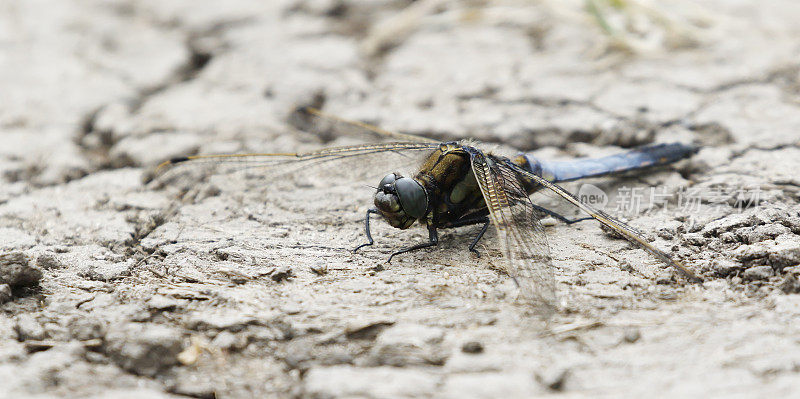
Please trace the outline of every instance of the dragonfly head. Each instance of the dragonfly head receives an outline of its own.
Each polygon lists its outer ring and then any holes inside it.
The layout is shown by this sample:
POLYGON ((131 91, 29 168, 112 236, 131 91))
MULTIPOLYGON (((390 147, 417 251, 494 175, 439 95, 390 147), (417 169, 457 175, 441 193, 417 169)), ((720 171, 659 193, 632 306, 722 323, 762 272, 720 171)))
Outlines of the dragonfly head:
POLYGON ((380 182, 376 193, 374 197, 374 204, 387 222, 394 227, 404 229, 410 227, 416 220, 424 217, 427 212, 428 204, 427 191, 414 179, 402 176, 398 173, 392 173, 385 176, 380 182))

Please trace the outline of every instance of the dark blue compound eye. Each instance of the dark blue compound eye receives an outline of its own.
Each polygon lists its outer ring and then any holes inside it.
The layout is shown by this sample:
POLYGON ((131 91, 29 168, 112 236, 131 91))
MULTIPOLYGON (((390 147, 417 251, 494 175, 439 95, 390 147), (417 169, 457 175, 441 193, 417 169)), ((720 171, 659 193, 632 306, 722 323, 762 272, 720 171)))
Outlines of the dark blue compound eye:
POLYGON ((380 190, 388 184, 393 184, 397 179, 394 173, 391 173, 387 175, 379 182, 378 189, 380 190))
POLYGON ((428 205, 427 195, 423 187, 414 179, 404 177, 395 181, 395 190, 399 199, 401 207, 406 214, 414 218, 419 219, 423 217, 427 211, 428 205))

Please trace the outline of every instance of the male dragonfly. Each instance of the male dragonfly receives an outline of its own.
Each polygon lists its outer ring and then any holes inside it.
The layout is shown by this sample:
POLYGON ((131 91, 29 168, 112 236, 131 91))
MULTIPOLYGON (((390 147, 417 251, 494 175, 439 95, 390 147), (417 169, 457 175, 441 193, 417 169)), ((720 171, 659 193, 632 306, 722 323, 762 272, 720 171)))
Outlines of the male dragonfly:
MULTIPOLYGON (((215 166, 226 165, 236 168, 265 168, 282 174, 311 168, 337 171, 345 178, 354 177, 357 168, 347 168, 342 165, 349 160, 364 165, 388 165, 394 161, 415 165, 418 169, 414 176, 404 176, 397 172, 387 174, 379 183, 373 198, 375 207, 367 210, 365 223, 367 243, 358 246, 354 251, 374 243, 370 230, 370 215, 378 214, 393 227, 407 229, 417 222, 427 226, 429 241, 393 253, 390 257, 411 251, 438 245, 438 230, 482 223, 481 231, 468 248, 477 254, 475 246, 491 224, 495 227, 508 275, 515 281, 523 298, 552 311, 555 304, 555 285, 549 249, 541 222, 542 217, 551 216, 568 223, 593 218, 670 266, 691 282, 703 281, 681 263, 650 244, 637 230, 604 212, 585 203, 556 183, 629 171, 671 163, 687 157, 696 152, 694 147, 678 143, 652 145, 601 158, 554 162, 540 160, 526 153, 510 158, 482 150, 480 144, 471 140, 440 142, 419 136, 389 132, 360 122, 345 121, 363 127, 381 135, 403 141, 329 148, 303 153, 203 155, 175 158, 159 165, 156 175, 176 165, 210 164, 215 166), (540 190, 551 191, 590 216, 572 221, 532 202, 528 195, 540 190)), ((344 120, 312 108, 303 108, 306 113, 340 121, 344 120)))

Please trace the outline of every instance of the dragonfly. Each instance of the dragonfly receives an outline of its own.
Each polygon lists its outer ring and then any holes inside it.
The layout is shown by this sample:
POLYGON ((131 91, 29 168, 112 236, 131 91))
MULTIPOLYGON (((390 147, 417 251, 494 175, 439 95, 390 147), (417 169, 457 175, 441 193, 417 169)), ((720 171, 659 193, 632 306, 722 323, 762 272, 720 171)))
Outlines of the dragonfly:
POLYGON ((564 182, 634 171, 669 164, 688 157, 696 152, 696 147, 682 143, 655 144, 600 158, 582 158, 566 161, 546 161, 524 153, 509 157, 494 153, 475 140, 439 141, 420 136, 387 131, 367 123, 346 120, 308 106, 299 112, 359 126, 396 141, 326 148, 303 153, 219 154, 186 156, 168 160, 157 167, 156 177, 176 168, 201 164, 239 168, 258 168, 284 174, 313 170, 327 171, 338 178, 355 178, 375 172, 377 165, 385 166, 387 172, 393 163, 413 166, 417 172, 406 176, 397 171, 386 174, 379 182, 373 195, 373 206, 367 210, 364 224, 367 242, 357 247, 354 251, 374 244, 370 226, 371 216, 378 215, 393 227, 405 230, 418 223, 427 227, 428 241, 393 252, 388 261, 397 255, 438 245, 438 230, 473 225, 482 225, 467 249, 479 256, 476 246, 490 226, 494 226, 496 241, 503 255, 506 272, 518 287, 521 297, 549 312, 556 306, 556 287, 552 260, 542 220, 549 216, 569 224, 588 219, 594 219, 669 266, 690 282, 703 282, 689 268, 653 245, 635 228, 582 200, 558 184, 564 182), (531 201, 531 194, 542 191, 548 192, 576 207, 588 216, 573 220, 531 201))

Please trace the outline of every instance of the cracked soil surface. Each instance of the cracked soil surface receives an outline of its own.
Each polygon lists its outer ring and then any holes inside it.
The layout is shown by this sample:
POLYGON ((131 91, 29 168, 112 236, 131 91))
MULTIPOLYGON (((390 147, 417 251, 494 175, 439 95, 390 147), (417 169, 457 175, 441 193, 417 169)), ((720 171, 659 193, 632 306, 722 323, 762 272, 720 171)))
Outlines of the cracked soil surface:
MULTIPOLYGON (((620 397, 786 397, 800 389, 800 6, 794 1, 623 1, 617 10, 604 1, 305 0, 243 1, 25 0, 0 3, 0 397, 174 398, 331 397, 387 398, 620 397), (702 285, 689 284, 648 254, 588 222, 546 226, 562 306, 548 321, 516 296, 516 287, 505 273, 500 252, 486 239, 480 259, 464 250, 477 227, 442 232, 440 246, 385 261, 391 250, 425 240, 425 229, 395 230, 380 221, 373 224, 377 244, 355 255, 348 251, 363 240, 363 219, 376 183, 393 165, 351 165, 374 172, 365 182, 345 180, 346 169, 277 180, 256 173, 208 176, 167 186, 144 182, 156 164, 172 157, 195 154, 251 152, 292 152, 363 142, 362 138, 301 119, 292 111, 304 104, 394 130, 445 140, 471 137, 503 149, 514 148, 552 159, 605 155, 642 144, 679 141, 702 147, 694 157, 662 169, 587 181, 610 195, 607 210, 658 191, 666 200, 651 208, 618 208, 616 213, 706 280, 702 285)), ((575 193, 582 183, 564 184, 575 193)))

